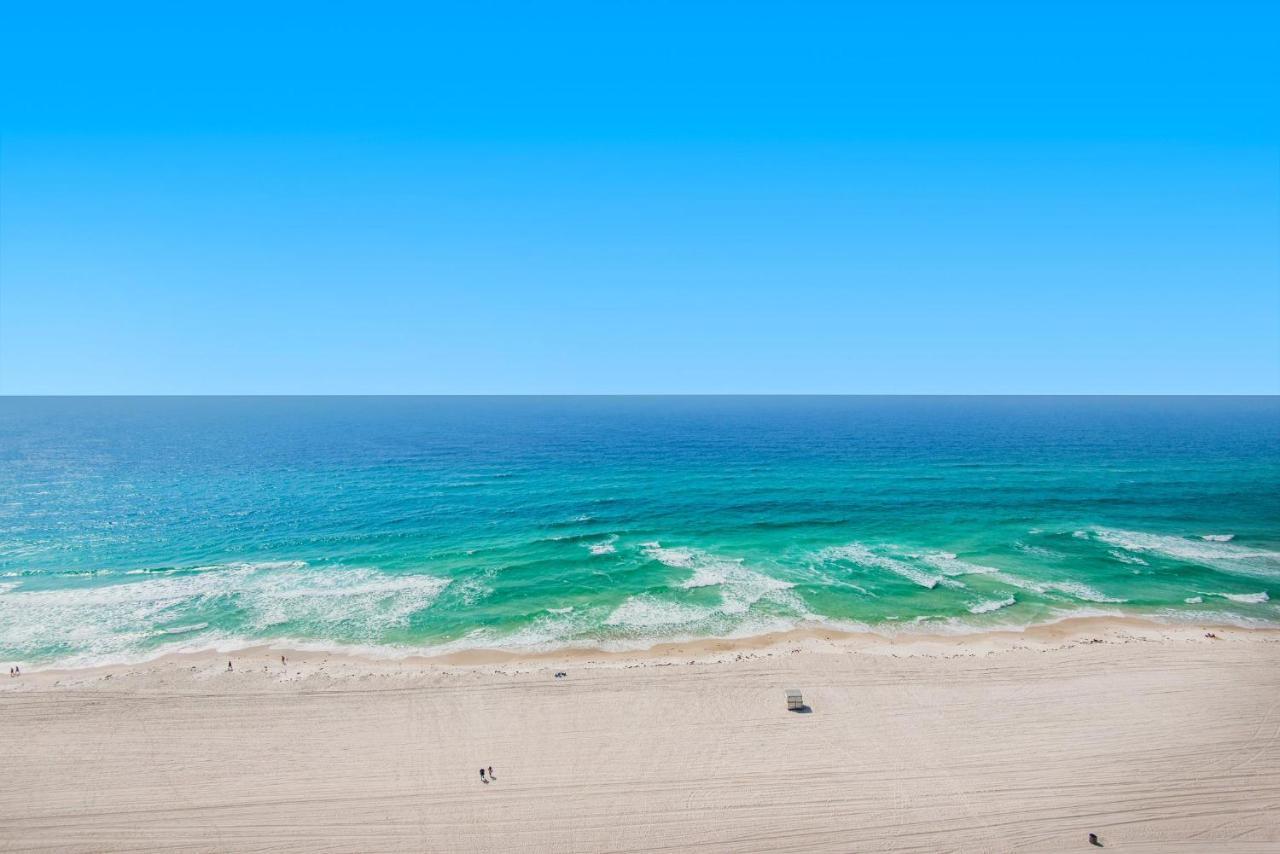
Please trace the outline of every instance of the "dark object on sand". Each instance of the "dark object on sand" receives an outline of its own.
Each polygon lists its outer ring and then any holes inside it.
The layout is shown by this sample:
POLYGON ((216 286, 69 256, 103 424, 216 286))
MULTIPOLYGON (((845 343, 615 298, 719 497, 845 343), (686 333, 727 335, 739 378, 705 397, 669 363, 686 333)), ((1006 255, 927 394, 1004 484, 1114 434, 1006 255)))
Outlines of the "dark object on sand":
POLYGON ((1099 847, 1103 847, 1096 834, 1097 833, 1089 833, 1088 836, 1089 842, 1090 844, 1099 847))
POLYGON ((567 675, 567 673, 563 671, 559 671, 554 674, 554 678, 565 678, 567 675))

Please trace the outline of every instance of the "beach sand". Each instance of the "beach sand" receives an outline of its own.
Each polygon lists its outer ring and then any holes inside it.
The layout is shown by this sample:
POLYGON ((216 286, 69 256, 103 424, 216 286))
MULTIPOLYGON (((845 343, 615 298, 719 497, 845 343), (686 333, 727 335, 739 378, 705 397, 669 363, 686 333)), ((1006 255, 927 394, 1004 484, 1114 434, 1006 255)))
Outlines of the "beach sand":
POLYGON ((1111 851, 1280 851, 1280 632, 1092 619, 1070 621, 1021 633, 891 639, 810 630, 751 641, 667 645, 645 653, 467 654, 445 659, 370 660, 330 653, 255 649, 168 657, 144 664, 74 671, 32 672, 0 684, 4 755, 0 789, 0 849, 7 851, 739 851, 1086 851, 1090 831, 1111 851), (784 689, 802 689, 809 712, 786 712, 784 689), (482 784, 477 769, 491 764, 498 779, 482 784))

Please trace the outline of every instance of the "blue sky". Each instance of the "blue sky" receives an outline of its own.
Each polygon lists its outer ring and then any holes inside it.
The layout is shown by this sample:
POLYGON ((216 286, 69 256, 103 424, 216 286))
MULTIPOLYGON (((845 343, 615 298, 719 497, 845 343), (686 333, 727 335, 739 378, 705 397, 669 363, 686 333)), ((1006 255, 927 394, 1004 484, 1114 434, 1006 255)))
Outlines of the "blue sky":
POLYGON ((309 5, 93 6, 5 5, 0 45, 0 393, 1280 393, 1280 15, 1273 4, 488 3, 393 6, 367 2, 344 14, 309 5))

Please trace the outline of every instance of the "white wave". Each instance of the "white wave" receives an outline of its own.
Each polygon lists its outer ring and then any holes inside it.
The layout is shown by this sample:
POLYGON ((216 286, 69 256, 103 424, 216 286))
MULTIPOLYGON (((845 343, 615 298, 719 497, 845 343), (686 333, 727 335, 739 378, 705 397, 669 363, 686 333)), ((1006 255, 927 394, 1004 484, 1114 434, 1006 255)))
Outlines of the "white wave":
POLYGON ((968 611, 973 614, 979 614, 994 611, 1015 604, 1016 600, 1014 596, 1010 596, 1000 600, 991 600, 974 603, 968 606, 968 611))
POLYGON ((464 605, 473 606, 494 593, 493 587, 487 583, 496 574, 492 571, 486 571, 485 573, 459 581, 454 581, 451 586, 450 594, 458 596, 464 605))
POLYGON ((615 553, 616 549, 615 544, 617 540, 617 536, 612 536, 606 540, 600 542, 585 544, 591 555, 596 556, 615 553))
POLYGON ((184 634, 204 629, 208 627, 208 623, 202 622, 193 624, 163 629, 162 633, 168 635, 175 635, 184 634))
POLYGON ((711 637, 730 639, 786 631, 808 620, 822 622, 816 615, 797 617, 753 613, 739 618, 728 617, 716 609, 699 607, 662 599, 649 594, 642 594, 631 598, 609 611, 594 606, 579 610, 555 609, 564 613, 546 613, 513 633, 494 628, 476 629, 453 641, 426 649, 418 648, 399 649, 381 645, 377 649, 385 654, 389 649, 392 655, 434 655, 472 649, 496 649, 518 651, 543 651, 572 649, 618 651, 631 651, 649 648, 657 644, 711 637))
POLYGON ((1068 581, 1047 582, 1043 586, 1045 590, 1061 592, 1081 600, 1099 603, 1125 603, 1126 599, 1109 596, 1081 582, 1068 581))
POLYGON ((1073 607, 1069 609, 1054 609, 1047 617, 1043 616, 1031 622, 1007 621, 992 623, 988 618, 978 621, 964 617, 952 616, 948 617, 936 616, 917 617, 908 622, 881 623, 867 630, 892 637, 917 634, 923 630, 932 635, 963 635, 994 632, 1023 632, 1035 626, 1052 625, 1067 620, 1092 617, 1117 617, 1124 616, 1121 612, 1111 609, 1101 609, 1086 607, 1073 607))
POLYGON ((903 561, 878 554, 860 542, 851 544, 823 549, 818 555, 819 559, 826 561, 844 561, 868 568, 880 569, 893 573, 925 588, 932 589, 941 584, 952 586, 964 586, 959 582, 952 581, 941 575, 936 575, 926 572, 903 561))
POLYGON ((1148 566, 1148 562, 1135 555, 1129 554, 1122 551, 1113 549, 1108 554, 1114 559, 1125 564, 1148 566))
POLYGON ((807 564, 788 567, 788 577, 794 579, 796 583, 829 589, 840 588, 855 591, 860 595, 876 599, 876 594, 864 587, 834 573, 824 566, 814 562, 807 564))
POLYGON ((1203 565, 1229 572, 1274 577, 1280 573, 1280 552, 1240 546, 1225 540, 1190 539, 1178 536, 1102 528, 1093 532, 1098 540, 1129 552, 1150 553, 1203 565))
POLYGON ((1229 542, 1234 539, 1235 534, 1208 534, 1200 536, 1202 540, 1213 542, 1229 542))
POLYGON ((269 575, 252 590, 247 602, 256 628, 300 622, 312 629, 337 630, 363 640, 374 640, 387 629, 405 625, 410 615, 429 606, 449 584, 451 580, 427 575, 394 575, 367 569, 328 570, 291 574, 287 576, 269 575))
POLYGON ((738 614, 745 613, 756 603, 767 597, 796 611, 804 611, 804 606, 795 595, 788 592, 794 587, 792 583, 741 567, 730 567, 720 584, 722 603, 720 610, 727 614, 738 614))
MULTIPOLYGON (((301 569, 309 565, 304 561, 264 561, 262 562, 236 562, 204 565, 154 568, 139 568, 126 571, 120 574, 127 576, 149 575, 154 576, 172 575, 182 573, 224 572, 230 570, 242 570, 263 571, 301 569)), ((103 569, 90 572, 64 573, 68 575, 114 575, 116 571, 103 569)))
POLYGON ((238 562, 207 565, 185 568, 176 568, 170 571, 201 572, 221 572, 229 570, 269 571, 282 570, 296 570, 308 568, 307 562, 298 560, 292 561, 238 562))
POLYGON ((1269 597, 1266 591, 1246 594, 1214 594, 1234 602, 1252 604, 1259 604, 1269 601, 1269 597))
POLYGON ((1034 581, 1001 571, 988 575, 991 579, 1008 585, 1042 594, 1059 593, 1084 601, 1099 603, 1123 603, 1128 600, 1108 596, 1100 591, 1081 582, 1071 581, 1034 581))
POLYGON ((576 641, 590 636, 590 632, 600 617, 600 609, 578 612, 572 607, 558 609, 547 609, 548 613, 541 615, 515 631, 504 633, 498 628, 478 629, 434 652, 445 652, 469 649, 494 649, 544 651, 571 646, 576 641))
POLYGON ((649 542, 642 544, 642 549, 647 556, 667 566, 675 568, 693 568, 697 559, 697 553, 691 548, 663 548, 659 542, 649 542))
POLYGON ((715 567, 697 567, 690 578, 680 583, 680 587, 686 589, 694 589, 704 587, 722 585, 726 580, 728 575, 722 570, 715 567))
POLYGON ((1015 548, 1023 552, 1045 560, 1055 560, 1065 557, 1062 554, 1043 547, 1029 544, 1017 540, 1014 544, 1015 548))
POLYGON ((0 584, 0 594, 7 593, 21 586, 21 582, 4 582, 0 584))
POLYGON ((659 599, 647 594, 631 597, 616 608, 604 621, 604 625, 636 629, 646 629, 695 624, 708 618, 714 613, 712 609, 659 599))
POLYGON ((645 553, 670 567, 692 570, 692 575, 678 584, 679 588, 688 590, 706 587, 718 587, 721 597, 720 613, 731 615, 745 614, 755 604, 766 597, 792 610, 803 612, 805 607, 794 594, 786 594, 795 584, 745 567, 741 559, 720 557, 694 548, 664 548, 656 543, 645 544, 645 553))
POLYGON ((974 574, 990 574, 999 572, 998 568, 972 563, 958 559, 955 554, 947 552, 912 555, 931 567, 950 577, 974 574))
POLYGON ((300 562, 262 564, 237 564, 186 575, 152 575, 140 580, 88 588, 28 591, 20 589, 0 597, 0 647, 35 655, 51 649, 64 650, 64 658, 73 664, 112 660, 137 653, 140 643, 155 636, 159 626, 200 615, 210 608, 235 609, 241 616, 244 629, 252 632, 289 623, 308 633, 342 636, 357 641, 378 641, 388 629, 406 625, 410 615, 431 605, 450 580, 426 575, 395 575, 362 568, 310 569, 300 562))
POLYGON ((514 633, 509 637, 519 637, 520 642, 506 645, 501 642, 502 637, 492 627, 472 628, 462 636, 447 642, 426 646, 404 648, 400 651, 393 647, 381 644, 373 648, 384 654, 379 657, 402 657, 406 655, 429 656, 446 655, 462 651, 481 649, 490 650, 523 648, 532 651, 543 651, 558 648, 563 649, 568 645, 561 639, 569 635, 568 631, 545 630, 540 627, 559 619, 545 614, 533 623, 514 633))
POLYGON ((1183 599, 1186 604, 1202 604, 1204 600, 1202 596, 1196 596, 1183 599))

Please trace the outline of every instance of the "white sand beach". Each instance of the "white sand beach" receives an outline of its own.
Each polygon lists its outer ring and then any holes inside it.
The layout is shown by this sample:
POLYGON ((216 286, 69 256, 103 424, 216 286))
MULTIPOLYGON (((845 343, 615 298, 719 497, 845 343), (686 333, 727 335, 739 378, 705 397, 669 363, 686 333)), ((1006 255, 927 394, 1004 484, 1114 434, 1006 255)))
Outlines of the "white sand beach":
POLYGON ((1107 851, 1280 851, 1280 632, 1094 619, 1070 621, 1030 632, 896 640, 810 631, 749 642, 673 645, 642 654, 473 655, 441 660, 374 661, 334 654, 258 649, 169 657, 142 665, 28 674, 0 683, 0 710, 5 746, 0 803, 0 849, 7 851, 733 851, 1086 851, 1093 831, 1107 851), (784 689, 802 689, 809 711, 786 712, 784 689), (483 784, 477 769, 492 765, 497 780, 483 784))

